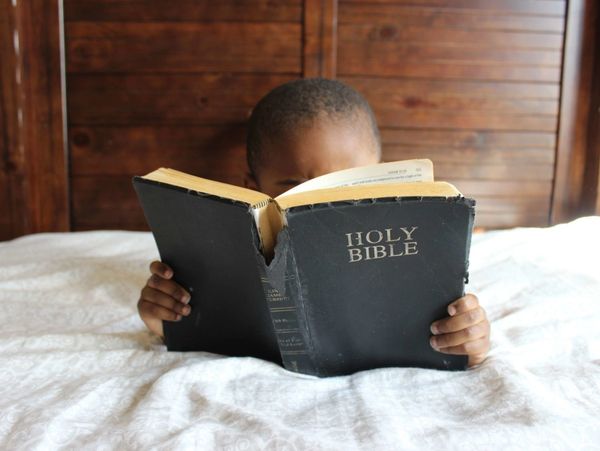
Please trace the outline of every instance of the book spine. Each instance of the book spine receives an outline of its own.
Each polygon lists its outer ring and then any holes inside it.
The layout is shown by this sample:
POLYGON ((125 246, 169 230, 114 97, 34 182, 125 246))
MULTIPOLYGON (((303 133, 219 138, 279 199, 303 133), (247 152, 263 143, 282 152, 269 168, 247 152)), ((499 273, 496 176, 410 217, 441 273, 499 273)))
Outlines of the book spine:
POLYGON ((269 267, 262 267, 261 274, 261 281, 265 293, 265 297, 278 343, 283 365, 288 370, 300 373, 315 375, 316 373, 308 344, 308 334, 305 323, 300 317, 301 313, 298 309, 301 295, 299 282, 291 249, 285 235, 281 233, 278 238, 286 243, 279 243, 275 251, 275 259, 269 267))
MULTIPOLYGON (((472 235, 475 217, 475 208, 476 202, 474 199, 464 198, 464 204, 468 207, 469 211, 469 220, 467 228, 467 234, 465 246, 465 269, 464 284, 469 284, 469 267, 470 251, 472 235)), ((463 297, 465 293, 463 288, 463 297)))

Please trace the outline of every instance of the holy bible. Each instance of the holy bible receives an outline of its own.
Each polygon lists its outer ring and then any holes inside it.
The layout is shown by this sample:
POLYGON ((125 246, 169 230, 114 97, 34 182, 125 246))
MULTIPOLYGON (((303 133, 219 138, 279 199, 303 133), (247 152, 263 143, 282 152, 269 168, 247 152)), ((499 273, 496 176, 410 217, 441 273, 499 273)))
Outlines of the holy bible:
POLYGON ((468 261, 475 201, 464 196, 451 184, 433 180, 433 166, 430 160, 408 160, 342 170, 310 180, 274 198, 259 192, 186 174, 172 169, 161 168, 132 180, 162 261, 174 268, 174 280, 191 293, 191 314, 178 321, 162 321, 168 351, 204 351, 233 356, 251 356, 273 361, 292 371, 321 377, 343 375, 378 367, 405 366, 451 370, 467 369, 467 356, 439 353, 429 346, 431 322, 447 316, 447 305, 463 295, 468 276, 468 261))

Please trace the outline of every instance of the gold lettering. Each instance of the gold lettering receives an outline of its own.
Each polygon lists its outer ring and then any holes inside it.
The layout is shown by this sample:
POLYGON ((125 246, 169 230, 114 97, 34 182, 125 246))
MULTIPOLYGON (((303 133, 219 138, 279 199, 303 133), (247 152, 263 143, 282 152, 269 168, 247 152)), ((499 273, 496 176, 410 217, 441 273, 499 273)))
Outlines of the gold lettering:
POLYGON ((389 250, 390 248, 389 257, 393 257, 402 256, 404 255, 404 252, 400 251, 400 253, 395 253, 396 247, 396 245, 394 244, 389 244, 389 250))
POLYGON ((389 242, 394 242, 402 240, 400 234, 396 239, 392 239, 392 230, 391 228, 387 228, 386 230, 385 228, 386 234, 386 241, 389 242))
POLYGON ((418 254, 418 246, 413 237, 414 232, 418 229, 418 226, 400 227, 396 228, 398 234, 394 234, 394 228, 387 228, 380 230, 375 229, 364 232, 360 231, 356 232, 346 233, 349 262, 351 263, 389 257, 395 257, 413 255, 418 254))
POLYGON ((413 226, 410 231, 410 232, 404 227, 399 228, 404 232, 406 236, 405 240, 408 241, 413 241, 412 234, 418 227, 417 226, 413 226))
POLYGON ((405 255, 414 255, 418 253, 417 245, 417 241, 412 241, 410 242, 405 242, 404 245, 405 251, 405 255))
POLYGON ((352 238, 351 233, 347 233, 346 235, 348 240, 348 244, 347 247, 352 247, 353 243, 352 245, 352 238))
POLYGON ((372 230, 368 232, 365 237, 366 241, 371 244, 375 244, 380 243, 383 239, 383 235, 381 231, 377 230, 372 230), (375 241, 370 238, 372 233, 376 233, 378 237, 375 241))
POLYGON ((349 261, 350 263, 355 262, 362 260, 362 256, 361 251, 359 248, 350 248, 352 249, 348 249, 349 253, 349 261))
POLYGON ((376 259, 383 258, 387 256, 386 249, 384 245, 376 245, 378 246, 373 246, 373 254, 374 254, 373 258, 376 259))
POLYGON ((362 232, 355 232, 354 234, 356 236, 356 244, 353 243, 352 235, 354 235, 352 233, 347 233, 346 235, 348 242, 347 248, 348 247, 357 246, 361 246, 363 245, 362 236, 362 232))

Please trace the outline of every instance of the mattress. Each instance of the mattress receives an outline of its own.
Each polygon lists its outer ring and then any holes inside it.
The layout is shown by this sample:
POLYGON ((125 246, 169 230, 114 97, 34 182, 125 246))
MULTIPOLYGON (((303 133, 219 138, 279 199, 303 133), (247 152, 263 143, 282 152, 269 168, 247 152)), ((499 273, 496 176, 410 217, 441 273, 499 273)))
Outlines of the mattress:
POLYGON ((289 372, 275 364, 250 357, 231 357, 203 352, 167 352, 160 339, 148 331, 136 312, 139 292, 149 275, 148 264, 159 256, 150 232, 102 231, 33 234, 0 243, 0 449, 220 449, 228 450, 413 449, 600 449, 600 217, 587 217, 549 228, 519 228, 473 235, 468 291, 477 294, 491 321, 491 350, 482 364, 461 373, 413 368, 384 368, 324 379, 289 372))

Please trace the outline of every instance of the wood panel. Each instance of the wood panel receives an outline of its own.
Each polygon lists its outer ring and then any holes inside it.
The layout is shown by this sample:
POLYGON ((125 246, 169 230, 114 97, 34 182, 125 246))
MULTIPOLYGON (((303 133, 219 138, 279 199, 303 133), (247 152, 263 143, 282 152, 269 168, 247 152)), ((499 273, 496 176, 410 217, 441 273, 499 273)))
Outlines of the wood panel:
POLYGON ((591 145, 589 130, 593 120, 591 99, 594 91, 593 85, 599 81, 593 79, 594 61, 598 57, 599 44, 596 31, 599 13, 598 2, 593 0, 570 0, 567 21, 565 48, 566 49, 561 87, 562 91, 562 99, 560 111, 560 128, 558 136, 557 159, 552 207, 552 223, 561 222, 570 220, 583 214, 591 214, 594 210, 592 205, 595 197, 594 181, 598 171, 595 154, 589 146, 591 145), (589 163, 595 166, 593 173, 589 172, 589 163))
POLYGON ((427 2, 341 2, 339 10, 339 74, 403 77, 531 81, 560 82, 560 75, 564 2, 552 2, 550 10, 543 2, 535 1, 530 4, 486 1, 467 3, 449 1, 427 2), (549 10, 557 16, 551 17, 549 10), (531 14, 520 15, 523 11, 531 14))
POLYGON ((554 222, 600 208, 598 98, 598 4, 593 0, 568 1, 542 0, 244 0, 158 2, 154 0, 45 0, 36 2, 0 0, 1 55, 0 84, 0 200, 3 210, 0 222, 0 239, 33 231, 64 230, 69 227, 68 188, 72 191, 72 224, 73 228, 147 228, 131 186, 131 176, 165 165, 240 185, 245 166, 243 125, 256 101, 271 88, 299 76, 338 77, 361 90, 373 106, 381 124, 385 160, 429 156, 436 164, 436 176, 454 183, 464 192, 478 198, 477 225, 487 227, 547 224, 552 209, 554 222), (59 12, 62 3, 64 10, 71 181, 69 185, 63 130, 59 12))
POLYGON ((479 204, 476 226, 506 227, 523 224, 546 225, 549 219, 555 162, 556 138, 558 123, 565 6, 565 1, 435 0, 378 0, 364 1, 340 0, 338 19, 338 77, 356 88, 370 101, 382 129, 383 153, 385 160, 425 157, 433 159, 437 178, 456 183, 465 195, 483 199, 479 204))
POLYGON ((135 125, 146 124, 197 124, 201 125, 245 122, 249 116, 253 107, 260 97, 274 87, 296 77, 277 74, 236 74, 226 73, 204 74, 126 74, 69 74, 67 80, 69 88, 68 106, 70 125, 109 124, 135 125))
POLYGON ((0 0, 0 62, 0 125, 0 240, 10 239, 23 233, 26 229, 25 187, 23 183, 23 160, 19 145, 21 137, 18 124, 19 95, 17 91, 16 70, 19 64, 13 41, 16 24, 15 12, 11 7, 9 0, 0 0))
POLYGON ((101 176, 95 177, 73 176, 71 181, 73 193, 73 207, 74 213, 72 226, 74 230, 105 229, 125 229, 148 230, 141 207, 132 186, 131 176, 101 176))
POLYGON ((600 8, 596 9, 596 18, 594 26, 596 32, 595 35, 594 67, 592 77, 592 83, 590 103, 590 114, 588 118, 588 151, 586 157, 585 185, 586 190, 589 194, 586 200, 586 213, 600 215, 600 8))
MULTIPOLYGON (((547 34, 562 35, 564 30, 564 20, 563 13, 555 16, 544 14, 538 16, 520 15, 512 7, 500 14, 496 11, 483 9, 490 2, 481 2, 475 14, 471 11, 454 7, 458 4, 454 2, 446 4, 442 7, 436 7, 424 2, 415 2, 411 4, 395 2, 352 2, 342 1, 342 6, 339 10, 338 19, 339 23, 370 24, 383 22, 401 27, 421 27, 440 29, 505 31, 537 32, 547 34)), ((504 2, 499 6, 507 6, 504 2)))
POLYGON ((470 11, 478 14, 487 13, 535 14, 545 16, 564 16, 565 10, 565 1, 561 0, 340 0, 340 4, 358 3, 369 4, 392 4, 406 6, 417 6, 423 8, 430 8, 439 7, 463 11, 470 11))
MULTIPOLYGON (((547 14, 541 17, 528 17, 518 16, 519 31, 492 28, 506 25, 489 23, 490 18, 497 21, 498 17, 496 9, 484 9, 493 5, 487 2, 470 4, 477 10, 461 11, 457 2, 418 2, 406 7, 400 1, 393 5, 387 4, 344 3, 340 6, 339 43, 339 72, 343 74, 380 76, 483 79, 487 80, 560 81, 562 34, 555 32, 561 29, 561 17, 554 18, 554 25, 547 24, 538 32, 540 25, 535 23, 537 19, 547 20, 547 14), (443 8, 429 8, 433 4, 444 4, 443 8)), ((510 9, 505 2, 496 4, 505 8, 511 20, 519 8, 510 9)), ((559 5, 564 9, 562 2, 552 2, 559 5)), ((533 8, 532 12, 546 10, 533 8)), ((531 6, 537 6, 540 2, 534 2, 531 6)))
POLYGON ((303 77, 316 77, 335 78, 337 70, 336 66, 337 62, 337 0, 305 0, 304 5, 303 28, 303 77))
POLYGON ((102 218, 83 205, 98 196, 106 207, 119 209, 103 194, 94 193, 95 182, 109 177, 123 189, 129 189, 128 177, 165 165, 240 185, 246 168, 243 147, 243 125, 257 99, 272 88, 297 76, 335 76, 357 88, 372 104, 382 129, 384 156, 387 160, 429 156, 435 163, 437 176, 465 187, 470 195, 483 197, 478 224, 509 226, 511 221, 546 224, 554 167, 564 23, 564 1, 369 1, 305 0, 299 15, 298 2, 281 2, 273 18, 268 17, 258 1, 256 12, 245 18, 230 1, 208 13, 205 2, 183 2, 172 10, 147 1, 141 14, 137 15, 132 1, 66 2, 70 133, 69 137, 74 193, 73 209, 77 226, 90 227, 102 218))
POLYGON ((166 4, 162 1, 152 0, 64 0, 65 6, 65 21, 112 22, 117 21, 130 22, 134 20, 138 22, 243 22, 301 22, 302 8, 302 0, 287 0, 283 1, 261 0, 224 0, 214 1, 180 0, 166 4))
MULTIPOLYGON (((245 151, 245 124, 255 103, 271 89, 302 74, 308 54, 303 47, 305 11, 301 0, 278 2, 260 0, 211 2, 206 0, 166 3, 147 0, 97 0, 91 1, 65 0, 66 65, 67 73, 72 201, 74 229, 91 228, 147 228, 130 182, 132 176, 146 173, 160 166, 171 167, 209 178, 241 185, 247 169, 245 151)), ((315 53, 320 59, 321 43, 319 34, 315 53)))
MULTIPOLYGON (((397 26, 386 21, 386 23, 381 25, 347 23, 340 31, 340 39, 347 42, 360 41, 378 44, 387 43, 398 46, 399 50, 407 42, 413 43, 417 40, 420 46, 436 46, 456 47, 463 52, 471 47, 482 48, 490 47, 493 52, 500 50, 506 51, 523 50, 547 50, 550 55, 545 55, 541 52, 534 52, 535 56, 543 60, 545 56, 556 57, 562 46, 562 36, 558 34, 536 33, 529 31, 507 31, 459 29, 434 28, 433 33, 431 26, 397 26)), ((462 53, 461 58, 468 58, 473 54, 469 53, 462 53)), ((526 61, 531 64, 536 61, 526 61)), ((452 53, 447 57, 452 58, 452 53)), ((503 58, 503 61, 511 61, 503 58)), ((494 55, 487 55, 488 58, 494 55)))
POLYGON ((508 130, 522 130, 555 132, 557 127, 558 97, 558 86, 554 84, 482 82, 437 80, 423 80, 388 78, 341 77, 342 79, 353 86, 365 95, 374 109, 381 127, 399 127, 467 129, 508 130))
POLYGON ((458 148, 470 148, 483 149, 488 148, 517 149, 540 149, 548 151, 555 149, 556 137, 554 133, 528 132, 513 132, 482 130, 428 130, 392 128, 382 128, 381 133, 383 145, 400 144, 429 147, 434 146, 444 146, 449 149, 458 148))
POLYGON ((72 154, 72 170, 75 174, 88 176, 145 174, 161 166, 169 167, 205 177, 213 177, 217 174, 231 174, 224 178, 236 180, 236 184, 241 184, 243 175, 246 169, 245 150, 245 127, 241 125, 207 126, 161 126, 96 126, 92 127, 76 126, 72 127, 69 135, 72 154))
POLYGON ((0 0, 0 58, 2 62, 0 90, 1 149, 3 176, 0 180, 4 196, 1 214, 5 219, 0 232, 0 239, 6 239, 29 233, 68 230, 69 221, 67 168, 63 129, 63 97, 61 70, 61 35, 59 18, 60 4, 58 0, 42 0, 35 2, 12 2, 0 0))
POLYGON ((68 72, 228 72, 300 73, 301 69, 301 29, 299 24, 278 23, 174 23, 74 22, 66 25, 67 40, 66 47, 68 72))

